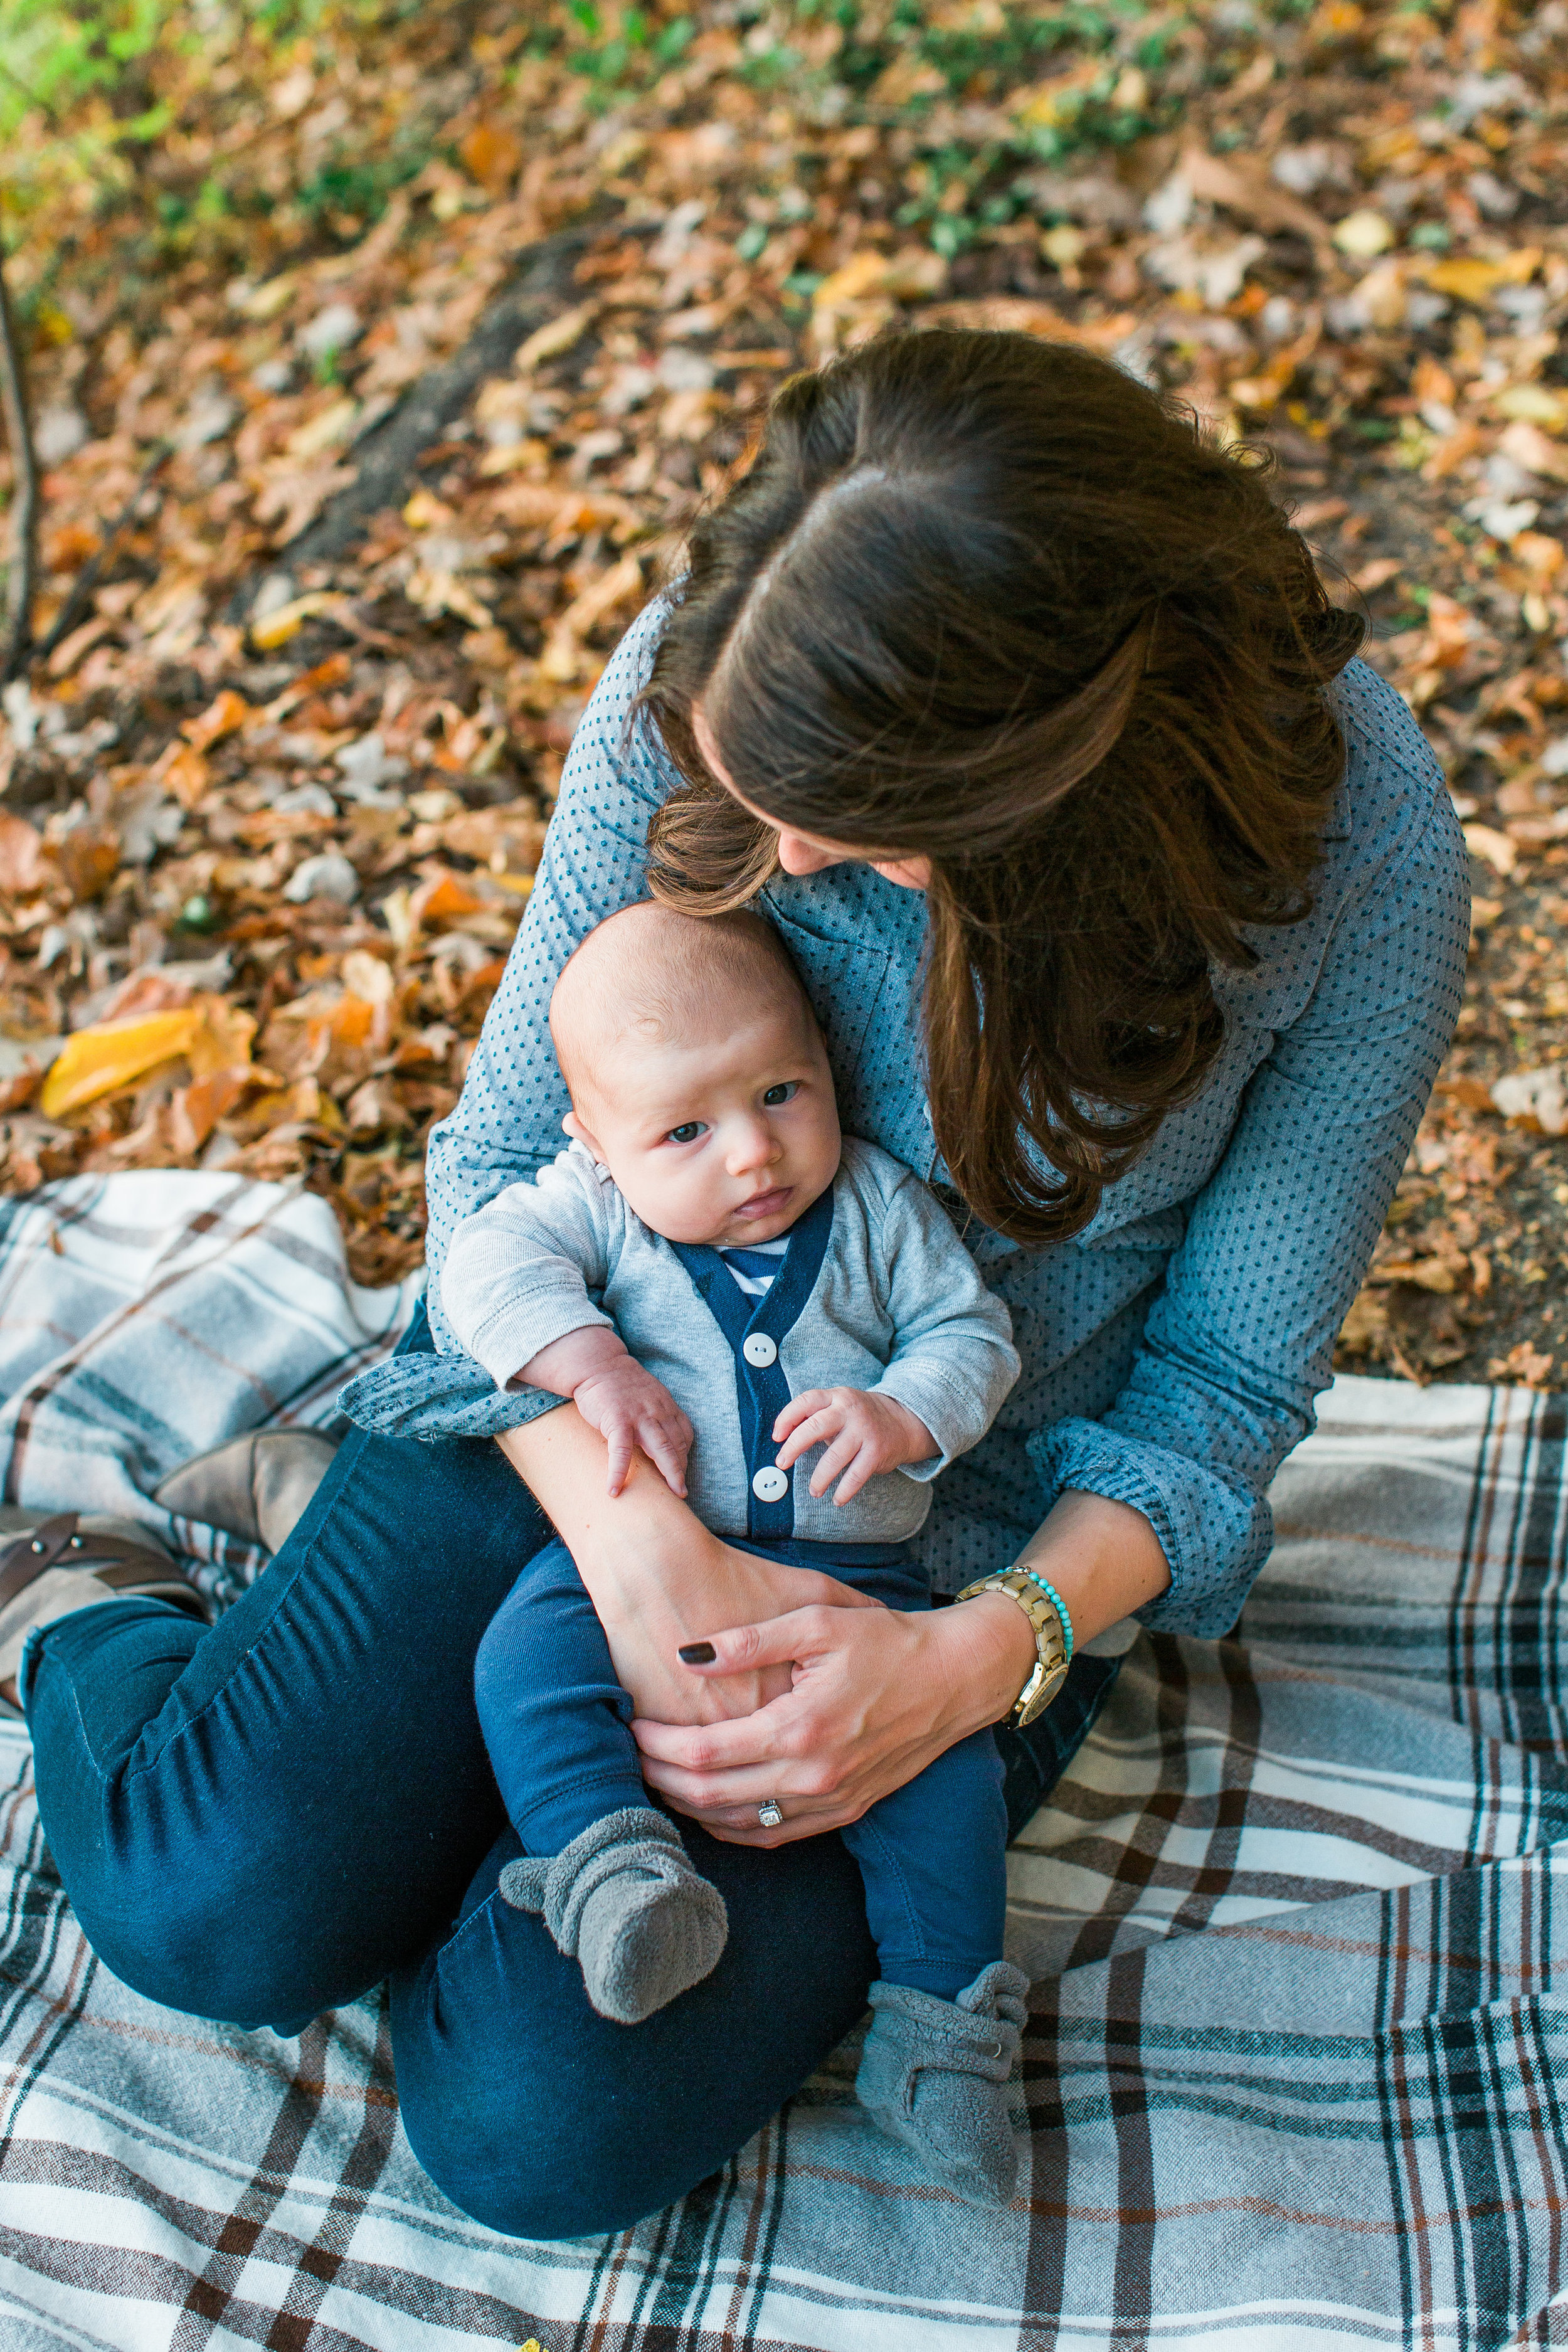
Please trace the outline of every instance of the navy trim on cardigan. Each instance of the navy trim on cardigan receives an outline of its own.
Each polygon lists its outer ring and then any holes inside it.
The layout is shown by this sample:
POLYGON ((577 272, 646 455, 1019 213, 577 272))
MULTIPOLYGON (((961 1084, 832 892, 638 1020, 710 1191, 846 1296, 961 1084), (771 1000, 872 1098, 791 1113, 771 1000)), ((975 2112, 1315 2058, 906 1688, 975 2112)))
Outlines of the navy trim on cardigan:
POLYGON ((790 1488, 777 1502, 763 1502, 751 1485, 756 1471, 774 1462, 773 1424, 791 1396, 778 1357, 767 1367, 752 1366, 742 1353, 745 1339, 755 1333, 766 1334, 777 1345, 795 1323, 814 1291, 826 1251, 835 1213, 835 1187, 830 1186, 793 1228, 779 1273, 763 1298, 750 1303, 717 1250, 708 1245, 671 1243, 701 1299, 714 1316, 731 1348, 747 1480, 747 1533, 752 1539, 775 1542, 794 1537, 793 1469, 790 1488))

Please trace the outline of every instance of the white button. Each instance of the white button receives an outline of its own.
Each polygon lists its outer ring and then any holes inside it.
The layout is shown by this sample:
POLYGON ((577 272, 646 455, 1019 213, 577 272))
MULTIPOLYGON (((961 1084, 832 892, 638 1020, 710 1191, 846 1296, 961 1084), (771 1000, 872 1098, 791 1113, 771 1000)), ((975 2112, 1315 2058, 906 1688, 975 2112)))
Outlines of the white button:
POLYGON ((756 1368, 765 1368, 774 1364, 778 1351, 775 1341, 764 1332, 753 1332, 743 1340, 742 1352, 747 1363, 756 1368))
POLYGON ((779 1501, 788 1492, 790 1481, 787 1474, 775 1465, 768 1465, 756 1471, 752 1481, 752 1490, 757 1498, 765 1503, 779 1501))

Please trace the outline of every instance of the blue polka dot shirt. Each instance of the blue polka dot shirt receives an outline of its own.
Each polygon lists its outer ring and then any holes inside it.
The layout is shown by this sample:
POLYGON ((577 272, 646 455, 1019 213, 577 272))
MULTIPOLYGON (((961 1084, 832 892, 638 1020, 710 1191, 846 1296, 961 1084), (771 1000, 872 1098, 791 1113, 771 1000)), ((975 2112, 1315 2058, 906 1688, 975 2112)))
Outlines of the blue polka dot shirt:
MULTIPOLYGON (((1311 915, 1297 926, 1256 931, 1257 970, 1216 975, 1226 1040, 1204 1092, 1168 1118, 1142 1161, 1106 1192, 1092 1224, 1061 1245, 1024 1249, 969 1220, 963 1234, 986 1282, 1008 1305, 1025 1370, 985 1441, 941 1475, 922 1541, 938 1591, 1004 1566, 1064 1490, 1086 1490, 1134 1506, 1151 1520, 1171 1566, 1171 1589, 1141 1613, 1150 1624, 1213 1636, 1231 1626, 1273 1538, 1266 1490, 1280 1461, 1313 1425, 1313 1399, 1328 1383, 1337 1327, 1358 1288, 1458 1013, 1469 928, 1465 848, 1441 772, 1403 700, 1358 660, 1331 689, 1349 752, 1311 915)), ((654 603, 622 640, 578 724, 531 899, 454 1111, 432 1134, 428 1157, 429 1263, 437 1274, 457 1220, 555 1157, 568 1103, 547 1033, 548 1000, 560 968, 594 925, 643 895, 649 819, 679 781, 652 726, 628 710, 648 671, 667 607, 654 603)), ((761 902, 786 940, 822 1022, 845 1125, 942 1186, 921 1076, 918 1002, 926 903, 860 866, 773 879, 761 902)), ((531 1392, 516 1400, 518 1420, 552 1403, 531 1392)))

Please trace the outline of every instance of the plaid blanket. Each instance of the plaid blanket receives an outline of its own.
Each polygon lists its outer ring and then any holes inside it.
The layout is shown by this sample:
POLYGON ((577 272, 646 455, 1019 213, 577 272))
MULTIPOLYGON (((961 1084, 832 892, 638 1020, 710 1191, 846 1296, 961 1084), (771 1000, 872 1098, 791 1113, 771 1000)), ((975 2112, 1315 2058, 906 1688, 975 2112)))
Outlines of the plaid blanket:
MULTIPOLYGON (((1568 2344, 1560 1953, 1568 1944, 1568 1739, 1557 1628, 1563 1600, 1563 1412, 1559 1401, 1479 1387, 1432 1390, 1342 1379, 1274 1489, 1280 1542, 1234 1638, 1217 1644, 1140 1634, 1090 1742, 1012 1854, 1011 1948, 1037 1979, 1017 2116, 1031 2127, 1032 2166, 1010 2210, 983 2216, 923 2182, 856 2110, 850 2044, 717 2177, 668 2212, 616 2239, 540 2246, 504 2241, 460 2216, 422 2177, 399 2130, 384 2007, 368 2000, 284 2041, 164 2012, 118 1985, 83 1944, 39 1840, 24 1738, 0 1733, 0 2340, 8 2351, 218 2352, 263 2345, 283 2352, 438 2352, 532 2342, 555 2352, 1127 2352, 1150 2345, 1255 2352, 1417 2345, 1430 2352, 1568 2344)), ((178 1454, 262 1417, 325 1418, 336 1382, 391 1341, 410 1298, 353 1292, 321 1205, 282 1190, 194 1174, 69 1181, 10 1209, 0 1249, 8 1496, 129 1506, 178 1454)), ((205 1547, 216 1578, 245 1573, 205 1547)))

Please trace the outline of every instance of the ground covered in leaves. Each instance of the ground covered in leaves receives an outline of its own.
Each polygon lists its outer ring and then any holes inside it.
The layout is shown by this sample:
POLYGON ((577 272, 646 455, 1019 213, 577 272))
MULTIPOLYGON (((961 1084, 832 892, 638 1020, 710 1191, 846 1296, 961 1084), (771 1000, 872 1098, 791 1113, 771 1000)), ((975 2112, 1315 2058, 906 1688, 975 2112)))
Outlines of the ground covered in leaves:
POLYGON ((200 1164, 307 1180, 334 1202, 361 1280, 385 1281, 420 1257, 424 1137, 451 1104, 525 899, 571 730, 619 631, 668 570, 692 512, 732 479, 781 375, 891 321, 988 323, 1084 341, 1195 405, 1217 432, 1265 448, 1335 592, 1373 622, 1369 656, 1411 701, 1444 763, 1475 854, 1476 936, 1462 1029, 1342 1343, 1343 1360, 1407 1374, 1568 1385, 1568 7, 1213 0, 1144 10, 1136 0, 687 0, 633 6, 146 5, 71 16, 13 0, 0 10, 7 264, 26 353, 46 502, 33 657, 4 688, 0 772, 0 1148, 9 1190, 82 1169, 200 1164), (387 451, 408 453, 394 496, 368 490, 387 451))

